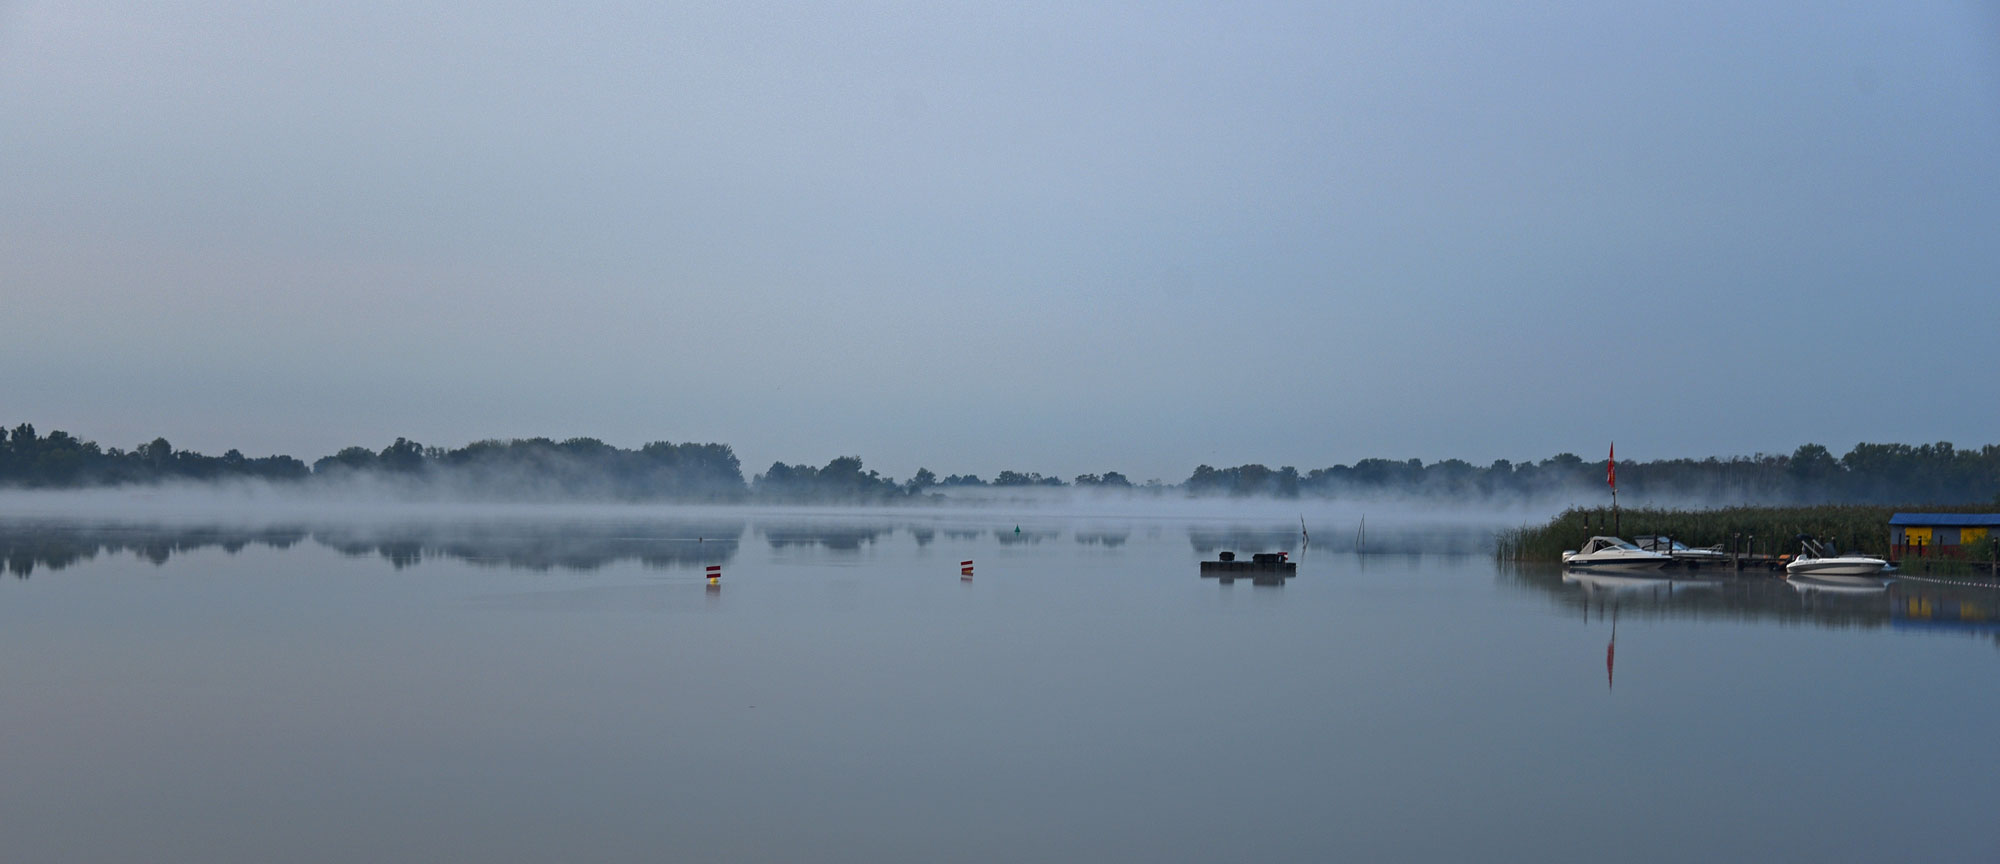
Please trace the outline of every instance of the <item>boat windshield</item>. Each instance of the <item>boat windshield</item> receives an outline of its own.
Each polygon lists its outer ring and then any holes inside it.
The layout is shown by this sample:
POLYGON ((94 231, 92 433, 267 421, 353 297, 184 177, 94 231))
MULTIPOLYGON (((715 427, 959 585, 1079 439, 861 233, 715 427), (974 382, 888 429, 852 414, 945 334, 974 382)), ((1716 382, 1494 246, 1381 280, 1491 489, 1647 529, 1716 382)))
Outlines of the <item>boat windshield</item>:
POLYGON ((1635 545, 1627 541, 1613 538, 1608 540, 1604 545, 1608 547, 1613 547, 1624 550, 1635 551, 1642 551, 1635 545))

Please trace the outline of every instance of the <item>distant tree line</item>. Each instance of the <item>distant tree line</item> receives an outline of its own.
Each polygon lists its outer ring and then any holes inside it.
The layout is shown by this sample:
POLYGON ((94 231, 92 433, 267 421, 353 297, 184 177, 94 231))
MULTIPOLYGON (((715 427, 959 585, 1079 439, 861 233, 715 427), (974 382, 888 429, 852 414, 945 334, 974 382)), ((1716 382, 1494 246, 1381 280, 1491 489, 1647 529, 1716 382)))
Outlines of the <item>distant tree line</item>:
POLYGON ((251 458, 232 448, 220 456, 207 456, 193 451, 175 450, 165 438, 157 438, 127 451, 115 447, 106 448, 59 430, 40 437, 32 424, 21 423, 10 431, 0 429, 0 485, 35 488, 58 488, 159 482, 169 480, 215 480, 229 478, 255 478, 286 481, 305 479, 311 473, 304 463, 288 455, 251 458))
MULTIPOLYGON (((106 448, 58 430, 43 436, 25 423, 0 433, 0 487, 65 488, 240 479, 302 484, 372 482, 464 497, 859 504, 929 500, 972 489, 1015 490, 1058 488, 1204 497, 1342 498, 1396 495, 1473 500, 1585 495, 1603 491, 1607 464, 1564 453, 1535 462, 1499 460, 1481 467, 1454 458, 1439 461, 1372 459, 1301 472, 1296 467, 1247 464, 1222 469, 1203 464, 1177 485, 1150 480, 1138 485, 1117 471, 1078 475, 1069 481, 1036 472, 1002 471, 989 481, 972 474, 939 476, 925 467, 903 482, 866 468, 859 456, 839 456, 823 466, 777 462, 748 481, 728 444, 655 442, 627 450, 593 438, 484 440, 447 450, 400 438, 379 450, 351 446, 309 464, 285 454, 251 458, 233 449, 217 457, 175 448, 162 437, 127 450, 106 448)), ((1619 490, 1632 501, 1709 501, 1739 503, 1945 503, 2000 500, 2000 444, 1965 450, 1943 442, 1921 445, 1862 443, 1838 458, 1819 444, 1804 444, 1789 455, 1618 462, 1619 490)))
POLYGON ((622 449, 593 438, 572 438, 562 441, 540 438, 477 441, 456 449, 431 448, 401 437, 378 452, 352 446, 312 463, 312 478, 329 481, 378 479, 474 497, 514 499, 552 498, 628 500, 664 500, 719 503, 743 501, 748 494, 738 459, 728 444, 651 442, 635 449, 622 449))
MULTIPOLYGON (((1720 501, 1742 503, 1827 503, 2000 502, 2000 444, 1961 450, 1948 442, 1920 445, 1861 443, 1838 459, 1824 446, 1807 443, 1788 455, 1618 462, 1616 474, 1620 494, 1633 501, 1720 501)), ((1454 458, 1435 462, 1372 459, 1302 473, 1290 465, 1273 470, 1259 463, 1220 469, 1202 465, 1182 485, 1193 495, 1345 498, 1393 493, 1466 499, 1523 498, 1606 492, 1608 462, 1562 453, 1534 463, 1498 460, 1482 468, 1454 458)))

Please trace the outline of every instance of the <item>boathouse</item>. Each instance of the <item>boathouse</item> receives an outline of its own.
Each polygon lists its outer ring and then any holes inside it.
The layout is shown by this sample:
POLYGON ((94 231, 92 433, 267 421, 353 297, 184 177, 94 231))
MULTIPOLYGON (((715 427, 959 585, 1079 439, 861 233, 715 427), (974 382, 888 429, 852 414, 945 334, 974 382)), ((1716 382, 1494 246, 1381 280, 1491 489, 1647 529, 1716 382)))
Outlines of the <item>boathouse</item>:
POLYGON ((1991 534, 2000 536, 2000 514, 1946 513, 1894 513, 1889 521, 1891 556, 1896 558, 1938 555, 1957 558, 1964 546, 1982 541, 1991 534))

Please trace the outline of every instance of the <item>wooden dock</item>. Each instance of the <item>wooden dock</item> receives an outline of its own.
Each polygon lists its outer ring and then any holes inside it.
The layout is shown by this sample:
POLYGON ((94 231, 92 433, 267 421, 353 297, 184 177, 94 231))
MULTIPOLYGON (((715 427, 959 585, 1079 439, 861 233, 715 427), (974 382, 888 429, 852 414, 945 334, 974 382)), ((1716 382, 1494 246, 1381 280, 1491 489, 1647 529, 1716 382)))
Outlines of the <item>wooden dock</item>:
POLYGON ((1677 557, 1673 562, 1666 566, 1670 569, 1752 571, 1763 570, 1782 571, 1791 556, 1772 555, 1757 553, 1738 553, 1727 558, 1702 560, 1677 557))

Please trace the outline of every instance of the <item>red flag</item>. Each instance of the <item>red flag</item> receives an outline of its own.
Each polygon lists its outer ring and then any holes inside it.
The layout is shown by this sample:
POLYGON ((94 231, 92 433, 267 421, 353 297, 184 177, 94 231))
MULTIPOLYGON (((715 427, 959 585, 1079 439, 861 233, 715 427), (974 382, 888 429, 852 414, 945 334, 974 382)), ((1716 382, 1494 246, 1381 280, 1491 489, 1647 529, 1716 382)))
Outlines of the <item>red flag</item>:
POLYGON ((1615 473, 1615 441, 1611 446, 1610 452, 1607 464, 1607 484, 1614 489, 1616 484, 1615 473))

